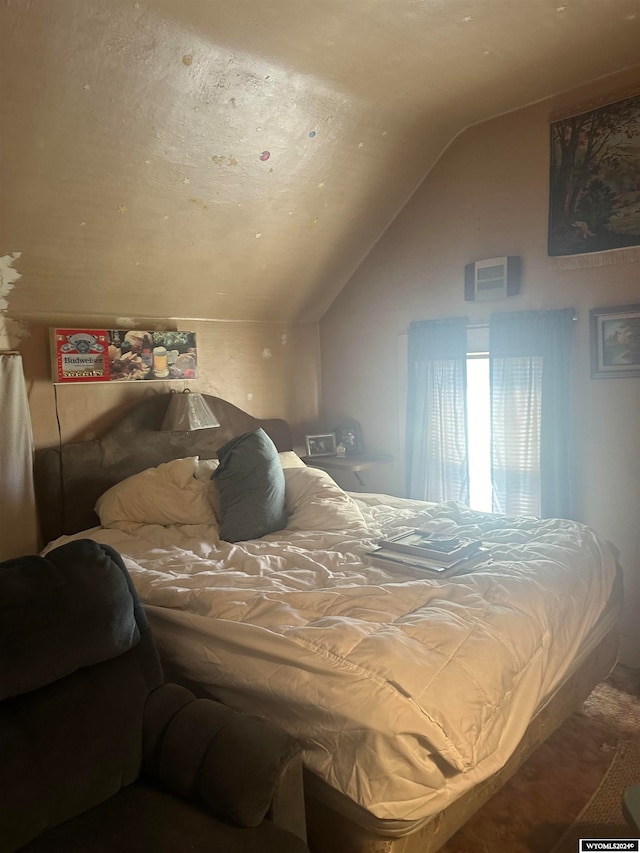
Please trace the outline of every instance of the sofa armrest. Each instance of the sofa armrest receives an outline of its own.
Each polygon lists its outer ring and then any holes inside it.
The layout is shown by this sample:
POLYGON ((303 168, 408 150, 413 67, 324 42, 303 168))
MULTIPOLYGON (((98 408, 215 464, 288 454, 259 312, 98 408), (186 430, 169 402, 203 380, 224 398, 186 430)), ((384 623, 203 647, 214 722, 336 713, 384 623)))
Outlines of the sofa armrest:
POLYGON ((167 684, 149 694, 145 710, 143 757, 145 771, 179 796, 202 803, 215 814, 241 826, 258 826, 271 809, 273 821, 305 838, 302 786, 298 743, 283 730, 265 719, 240 713, 214 700, 197 698, 189 691, 177 685, 167 684))
POLYGON ((282 770, 267 813, 267 818, 280 827, 289 831, 306 842, 307 836, 303 776, 303 765, 301 755, 298 751, 287 761, 282 770))

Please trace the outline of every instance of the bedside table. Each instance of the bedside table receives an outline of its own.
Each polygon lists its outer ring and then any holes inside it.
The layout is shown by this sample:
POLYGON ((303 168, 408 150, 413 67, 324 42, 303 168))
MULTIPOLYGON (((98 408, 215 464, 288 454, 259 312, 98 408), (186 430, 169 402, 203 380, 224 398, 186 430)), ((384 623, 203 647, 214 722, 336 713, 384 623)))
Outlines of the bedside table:
POLYGON ((341 472, 351 472, 357 480, 360 487, 364 487, 365 483, 360 475, 360 472, 385 464, 391 463, 392 459, 391 455, 358 454, 354 455, 341 457, 337 456, 303 456, 302 459, 306 465, 324 470, 331 474, 332 471, 341 472))

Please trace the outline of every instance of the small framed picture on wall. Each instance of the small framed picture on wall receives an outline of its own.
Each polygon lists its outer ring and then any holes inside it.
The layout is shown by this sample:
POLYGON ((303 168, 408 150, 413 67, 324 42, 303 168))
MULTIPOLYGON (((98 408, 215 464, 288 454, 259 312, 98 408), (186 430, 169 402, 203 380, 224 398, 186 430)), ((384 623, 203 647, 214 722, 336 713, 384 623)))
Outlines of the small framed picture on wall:
POLYGON ((640 377, 640 304, 593 309, 590 312, 591 340, 591 378, 640 377))

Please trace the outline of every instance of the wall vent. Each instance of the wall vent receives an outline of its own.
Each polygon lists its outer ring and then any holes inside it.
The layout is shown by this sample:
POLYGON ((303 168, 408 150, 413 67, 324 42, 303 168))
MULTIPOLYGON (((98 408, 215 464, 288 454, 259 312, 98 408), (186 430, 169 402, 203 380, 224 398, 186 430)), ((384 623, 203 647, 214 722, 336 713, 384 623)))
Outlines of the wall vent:
POLYGON ((521 260, 519 256, 507 256, 473 262, 465 266, 465 301, 488 301, 501 299, 518 294, 520 289, 521 260))

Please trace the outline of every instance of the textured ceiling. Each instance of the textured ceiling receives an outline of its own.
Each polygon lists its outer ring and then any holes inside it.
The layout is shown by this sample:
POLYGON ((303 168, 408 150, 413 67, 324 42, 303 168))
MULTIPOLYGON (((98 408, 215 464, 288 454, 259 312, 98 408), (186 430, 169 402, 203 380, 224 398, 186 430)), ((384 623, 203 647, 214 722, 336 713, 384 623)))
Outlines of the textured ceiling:
POLYGON ((8 297, 8 310, 20 317, 41 314, 245 320, 318 320, 453 137, 466 127, 640 62, 640 0, 244 0, 2 0, 2 167, 3 197, 0 255, 21 253, 14 265, 21 277, 8 297))

